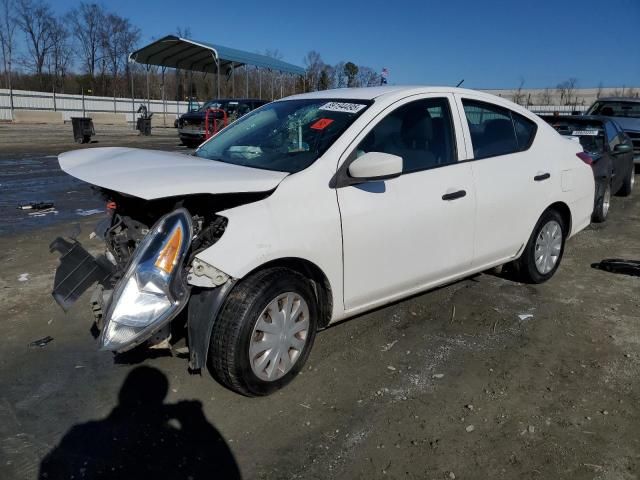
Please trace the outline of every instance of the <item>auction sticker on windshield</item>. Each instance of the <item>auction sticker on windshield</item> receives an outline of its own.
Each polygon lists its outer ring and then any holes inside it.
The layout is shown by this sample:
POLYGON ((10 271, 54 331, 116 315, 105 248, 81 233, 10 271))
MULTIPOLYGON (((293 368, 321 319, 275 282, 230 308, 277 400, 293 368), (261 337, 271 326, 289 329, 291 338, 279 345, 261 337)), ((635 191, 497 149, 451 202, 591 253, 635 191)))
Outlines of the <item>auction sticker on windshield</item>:
POLYGON ((319 107, 319 110, 331 111, 347 113, 356 113, 363 109, 368 105, 363 104, 344 102, 329 102, 319 107))
POLYGON ((597 136, 601 133, 597 130, 577 130, 572 132, 573 137, 574 136, 597 136))

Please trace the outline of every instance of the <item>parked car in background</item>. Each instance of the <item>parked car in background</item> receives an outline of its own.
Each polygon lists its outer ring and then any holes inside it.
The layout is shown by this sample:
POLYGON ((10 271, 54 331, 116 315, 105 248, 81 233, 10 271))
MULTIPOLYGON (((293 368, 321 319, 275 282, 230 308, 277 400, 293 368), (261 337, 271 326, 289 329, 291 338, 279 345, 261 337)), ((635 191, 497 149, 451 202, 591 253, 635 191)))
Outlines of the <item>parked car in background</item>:
POLYGON ((633 142, 633 155, 635 164, 640 166, 640 98, 619 97, 600 98, 587 110, 586 115, 598 115, 614 118, 617 123, 633 142))
POLYGON ((388 87, 320 91, 281 99, 249 113, 204 143, 193 155, 124 148, 94 148, 65 153, 58 157, 62 170, 100 188, 109 202, 110 215, 97 230, 105 240, 106 256, 94 260, 77 241, 56 240, 51 247, 63 253, 56 275, 54 297, 66 307, 91 284, 89 274, 99 270, 100 285, 93 307, 103 349, 121 352, 139 345, 168 345, 171 339, 170 323, 187 304, 187 331, 191 369, 210 368, 216 378, 231 389, 246 395, 266 395, 289 383, 305 364, 318 330, 346 318, 499 265, 510 264, 522 281, 537 283, 549 280, 559 268, 567 239, 589 225, 593 209, 594 177, 580 145, 563 138, 539 117, 510 101, 484 93, 449 87, 388 87))
POLYGON ((593 217, 594 222, 602 222, 606 220, 609 212, 611 197, 614 193, 626 196, 630 195, 633 189, 635 179, 633 157, 633 145, 631 140, 612 118, 599 116, 561 116, 544 118, 562 135, 575 140, 584 148, 584 158, 592 167, 596 183, 596 190, 593 217))
POLYGON ((253 99, 219 99, 209 101, 196 110, 186 113, 179 117, 177 121, 178 133, 183 144, 189 147, 195 147, 199 145, 206 139, 205 124, 206 111, 211 109, 222 110, 226 113, 226 122, 223 121, 223 115, 219 111, 210 114, 210 122, 215 125, 210 128, 218 130, 249 112, 267 103, 265 100, 253 99))

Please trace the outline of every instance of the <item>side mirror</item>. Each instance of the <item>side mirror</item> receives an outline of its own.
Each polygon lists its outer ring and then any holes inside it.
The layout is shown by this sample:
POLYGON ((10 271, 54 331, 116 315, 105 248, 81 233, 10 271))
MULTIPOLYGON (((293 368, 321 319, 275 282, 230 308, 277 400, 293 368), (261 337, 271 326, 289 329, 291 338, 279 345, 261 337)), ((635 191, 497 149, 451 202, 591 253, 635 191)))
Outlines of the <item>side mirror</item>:
POLYGON ((348 167, 349 176, 356 180, 363 181, 379 181, 393 178, 401 175, 403 168, 403 161, 402 157, 381 152, 368 152, 355 159, 348 167))
POLYGON ((617 144, 614 148, 614 153, 619 154, 628 153, 632 151, 632 146, 631 146, 627 144, 617 144))

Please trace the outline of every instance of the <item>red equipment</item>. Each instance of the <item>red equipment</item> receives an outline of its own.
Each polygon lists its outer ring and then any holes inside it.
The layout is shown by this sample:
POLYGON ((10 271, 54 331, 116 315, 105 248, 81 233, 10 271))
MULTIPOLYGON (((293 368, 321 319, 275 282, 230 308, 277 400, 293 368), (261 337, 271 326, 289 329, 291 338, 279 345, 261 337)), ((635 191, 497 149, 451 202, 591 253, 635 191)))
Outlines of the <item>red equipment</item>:
POLYGON ((228 117, 226 111, 222 109, 216 108, 208 108, 205 114, 205 140, 209 139, 211 136, 215 135, 218 131, 227 126, 228 122, 228 117), (211 113, 215 114, 217 112, 222 112, 222 118, 212 117, 213 130, 210 128, 209 117, 211 113))

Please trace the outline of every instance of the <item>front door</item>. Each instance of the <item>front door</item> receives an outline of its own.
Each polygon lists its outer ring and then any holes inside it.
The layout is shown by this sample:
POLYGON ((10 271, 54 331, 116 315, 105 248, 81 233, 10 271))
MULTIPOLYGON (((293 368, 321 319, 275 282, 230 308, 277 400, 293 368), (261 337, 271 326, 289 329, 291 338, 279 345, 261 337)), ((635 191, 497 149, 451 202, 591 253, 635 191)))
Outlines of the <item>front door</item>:
POLYGON ((364 153, 373 151, 393 154, 403 157, 403 174, 397 178, 338 188, 337 193, 342 222, 344 275, 344 301, 346 310, 365 309, 420 290, 466 271, 471 265, 474 237, 475 194, 470 163, 458 161, 458 151, 465 148, 455 131, 460 125, 460 118, 451 114, 451 95, 426 95, 416 100, 399 102, 386 110, 357 139, 356 148, 345 153, 347 160, 341 168, 346 168, 349 161, 364 153))

